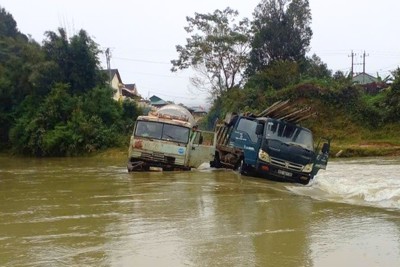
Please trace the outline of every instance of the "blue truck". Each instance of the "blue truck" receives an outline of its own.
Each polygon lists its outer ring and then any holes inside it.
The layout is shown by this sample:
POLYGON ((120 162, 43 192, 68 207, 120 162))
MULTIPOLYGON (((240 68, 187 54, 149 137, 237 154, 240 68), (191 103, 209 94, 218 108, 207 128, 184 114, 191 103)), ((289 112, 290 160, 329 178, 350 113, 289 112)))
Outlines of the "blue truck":
POLYGON ((298 122, 309 117, 310 113, 309 109, 298 109, 288 108, 288 101, 279 103, 271 110, 262 113, 258 116, 237 115, 230 123, 216 125, 217 142, 214 159, 210 163, 210 167, 221 168, 228 168, 240 171, 241 174, 247 175, 258 176, 273 180, 307 184, 313 179, 320 169, 326 169, 328 162, 331 138, 322 138, 314 145, 313 135, 310 130, 299 125, 298 122))

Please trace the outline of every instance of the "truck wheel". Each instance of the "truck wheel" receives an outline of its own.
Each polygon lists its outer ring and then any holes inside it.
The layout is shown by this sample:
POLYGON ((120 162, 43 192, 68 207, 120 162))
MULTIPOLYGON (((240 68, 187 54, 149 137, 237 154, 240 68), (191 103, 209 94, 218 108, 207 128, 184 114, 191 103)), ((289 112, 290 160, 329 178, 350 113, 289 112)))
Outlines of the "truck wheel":
POLYGON ((210 161, 210 167, 217 168, 221 168, 221 164, 219 156, 219 153, 215 153, 215 156, 213 161, 210 161))
POLYGON ((243 162, 245 161, 244 160, 243 158, 240 162, 239 170, 240 174, 245 175, 249 174, 248 173, 249 168, 247 164, 243 162))
POLYGON ((303 185, 305 185, 309 184, 309 183, 311 179, 312 178, 308 179, 304 179, 306 180, 300 179, 298 179, 298 182, 303 185))

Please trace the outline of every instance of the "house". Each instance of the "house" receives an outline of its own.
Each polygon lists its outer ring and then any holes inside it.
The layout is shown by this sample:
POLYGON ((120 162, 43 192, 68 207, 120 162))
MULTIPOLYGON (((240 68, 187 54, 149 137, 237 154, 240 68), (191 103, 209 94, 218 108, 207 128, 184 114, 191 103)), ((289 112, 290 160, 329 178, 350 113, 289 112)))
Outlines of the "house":
POLYGON ((207 113, 204 107, 200 106, 194 106, 196 107, 191 107, 190 109, 193 115, 197 117, 202 117, 206 115, 207 115, 207 113))
POLYGON ((126 97, 133 98, 131 99, 140 100, 142 98, 138 92, 136 86, 136 84, 125 84, 123 88, 122 89, 122 95, 126 97))
POLYGON ((108 80, 111 87, 114 91, 113 99, 117 101, 122 99, 122 91, 123 83, 120 75, 118 70, 116 69, 110 69, 108 70, 104 70, 104 74, 105 72, 107 74, 109 79, 108 80))
POLYGON ((118 69, 110 69, 108 70, 103 70, 109 78, 108 80, 111 87, 114 91, 113 99, 117 101, 123 100, 126 98, 130 98, 136 100, 142 99, 139 93, 138 92, 135 84, 126 84, 126 85, 123 83, 120 75, 118 69))
POLYGON ((352 81, 358 84, 363 85, 369 84, 371 83, 378 82, 379 80, 371 75, 368 74, 363 72, 356 75, 352 78, 352 81))
POLYGON ((363 87, 366 93, 371 94, 375 94, 379 93, 382 89, 387 88, 389 85, 385 82, 364 72, 363 72, 354 76, 352 79, 353 82, 363 87))

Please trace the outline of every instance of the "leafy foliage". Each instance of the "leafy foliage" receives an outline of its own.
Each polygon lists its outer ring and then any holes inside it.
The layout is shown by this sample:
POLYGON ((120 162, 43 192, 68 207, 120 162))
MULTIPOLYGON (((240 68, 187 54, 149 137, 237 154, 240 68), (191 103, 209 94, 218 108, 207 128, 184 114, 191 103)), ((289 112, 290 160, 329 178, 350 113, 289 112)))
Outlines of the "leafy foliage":
POLYGON ((44 43, 43 48, 45 52, 47 60, 51 61, 56 63, 56 68, 50 70, 54 82, 69 83, 72 94, 82 93, 104 82, 100 72, 98 55, 100 51, 97 46, 97 45, 87 34, 84 30, 80 30, 78 34, 69 39, 64 29, 60 28, 57 30, 59 31, 58 36, 56 33, 49 31, 46 34, 48 39, 44 43))
POLYGON ((299 67, 297 63, 293 61, 276 61, 271 63, 269 67, 259 72, 251 77, 252 80, 257 80, 257 83, 262 84, 264 88, 272 88, 276 90, 281 89, 290 85, 292 85, 298 82, 300 78, 300 74, 299 67))
POLYGON ((387 121, 392 122, 400 122, 400 115, 399 117, 400 111, 400 68, 399 68, 392 72, 394 79, 394 80, 388 93, 385 102, 388 108, 387 121))
POLYGON ((312 31, 310 26, 311 22, 311 12, 309 6, 308 0, 263 0, 256 8, 254 12, 254 19, 252 23, 253 27, 253 37, 251 42, 250 63, 247 70, 247 74, 252 75, 267 68, 273 61, 291 61, 300 62, 304 60, 305 54, 308 50, 312 35, 312 31))
POLYGON ((12 15, 5 10, 5 9, 0 6, 0 36, 6 37, 17 38, 21 38, 27 40, 27 37, 18 31, 17 24, 12 15))
POLYGON ((310 57, 306 57, 306 58, 302 63, 301 65, 302 71, 303 76, 311 78, 322 79, 327 79, 331 78, 332 74, 332 71, 328 69, 327 64, 322 61, 320 57, 319 57, 315 54, 314 54, 310 57))
POLYGON ((7 148, 10 146, 8 138, 9 131, 15 121, 15 113, 18 105, 29 95, 33 94, 35 87, 31 82, 31 77, 35 70, 35 66, 43 57, 38 44, 30 40, 24 35, 18 31, 17 24, 11 15, 2 8, 0 8, 0 98, 1 102, 0 109, 0 148, 7 148))
POLYGON ((195 13, 195 17, 187 17, 188 26, 184 28, 188 34, 192 34, 185 46, 177 45, 176 49, 179 55, 179 59, 170 61, 173 66, 171 70, 174 71, 185 69, 191 67, 197 72, 197 76, 192 79, 192 84, 199 89, 209 90, 213 99, 241 84, 242 71, 247 67, 249 44, 248 46, 249 30, 248 26, 249 24, 247 18, 235 23, 238 12, 228 8, 222 11, 218 10, 211 14, 203 14, 195 13))
POLYGON ((105 80, 100 69, 98 56, 99 50, 97 46, 85 31, 81 30, 78 34, 68 38, 65 30, 59 29, 58 33, 46 32, 47 38, 42 46, 27 38, 17 30, 15 21, 4 9, 0 9, 0 98, 2 105, 0 105, 0 149, 12 149, 15 153, 36 156, 61 156, 78 155, 95 151, 109 147, 120 145, 127 140, 127 133, 131 130, 132 122, 141 112, 133 102, 120 104, 112 99, 112 89, 106 85, 105 80))

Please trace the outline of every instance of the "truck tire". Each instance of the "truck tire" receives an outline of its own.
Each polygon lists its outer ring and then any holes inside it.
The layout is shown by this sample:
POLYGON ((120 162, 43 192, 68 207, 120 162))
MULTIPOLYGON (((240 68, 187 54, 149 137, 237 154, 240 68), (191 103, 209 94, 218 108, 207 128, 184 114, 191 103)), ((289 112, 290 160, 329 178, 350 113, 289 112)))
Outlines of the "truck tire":
POLYGON ((239 169, 240 174, 245 175, 247 175, 249 170, 249 166, 245 163, 244 164, 244 160, 243 158, 240 162, 239 169))
POLYGON ((215 156, 213 161, 210 161, 210 167, 215 168, 221 168, 221 164, 219 154, 217 151, 215 154, 215 156))
POLYGON ((304 180, 302 179, 298 179, 298 182, 303 185, 308 185, 311 180, 311 178, 309 179, 304 180))

